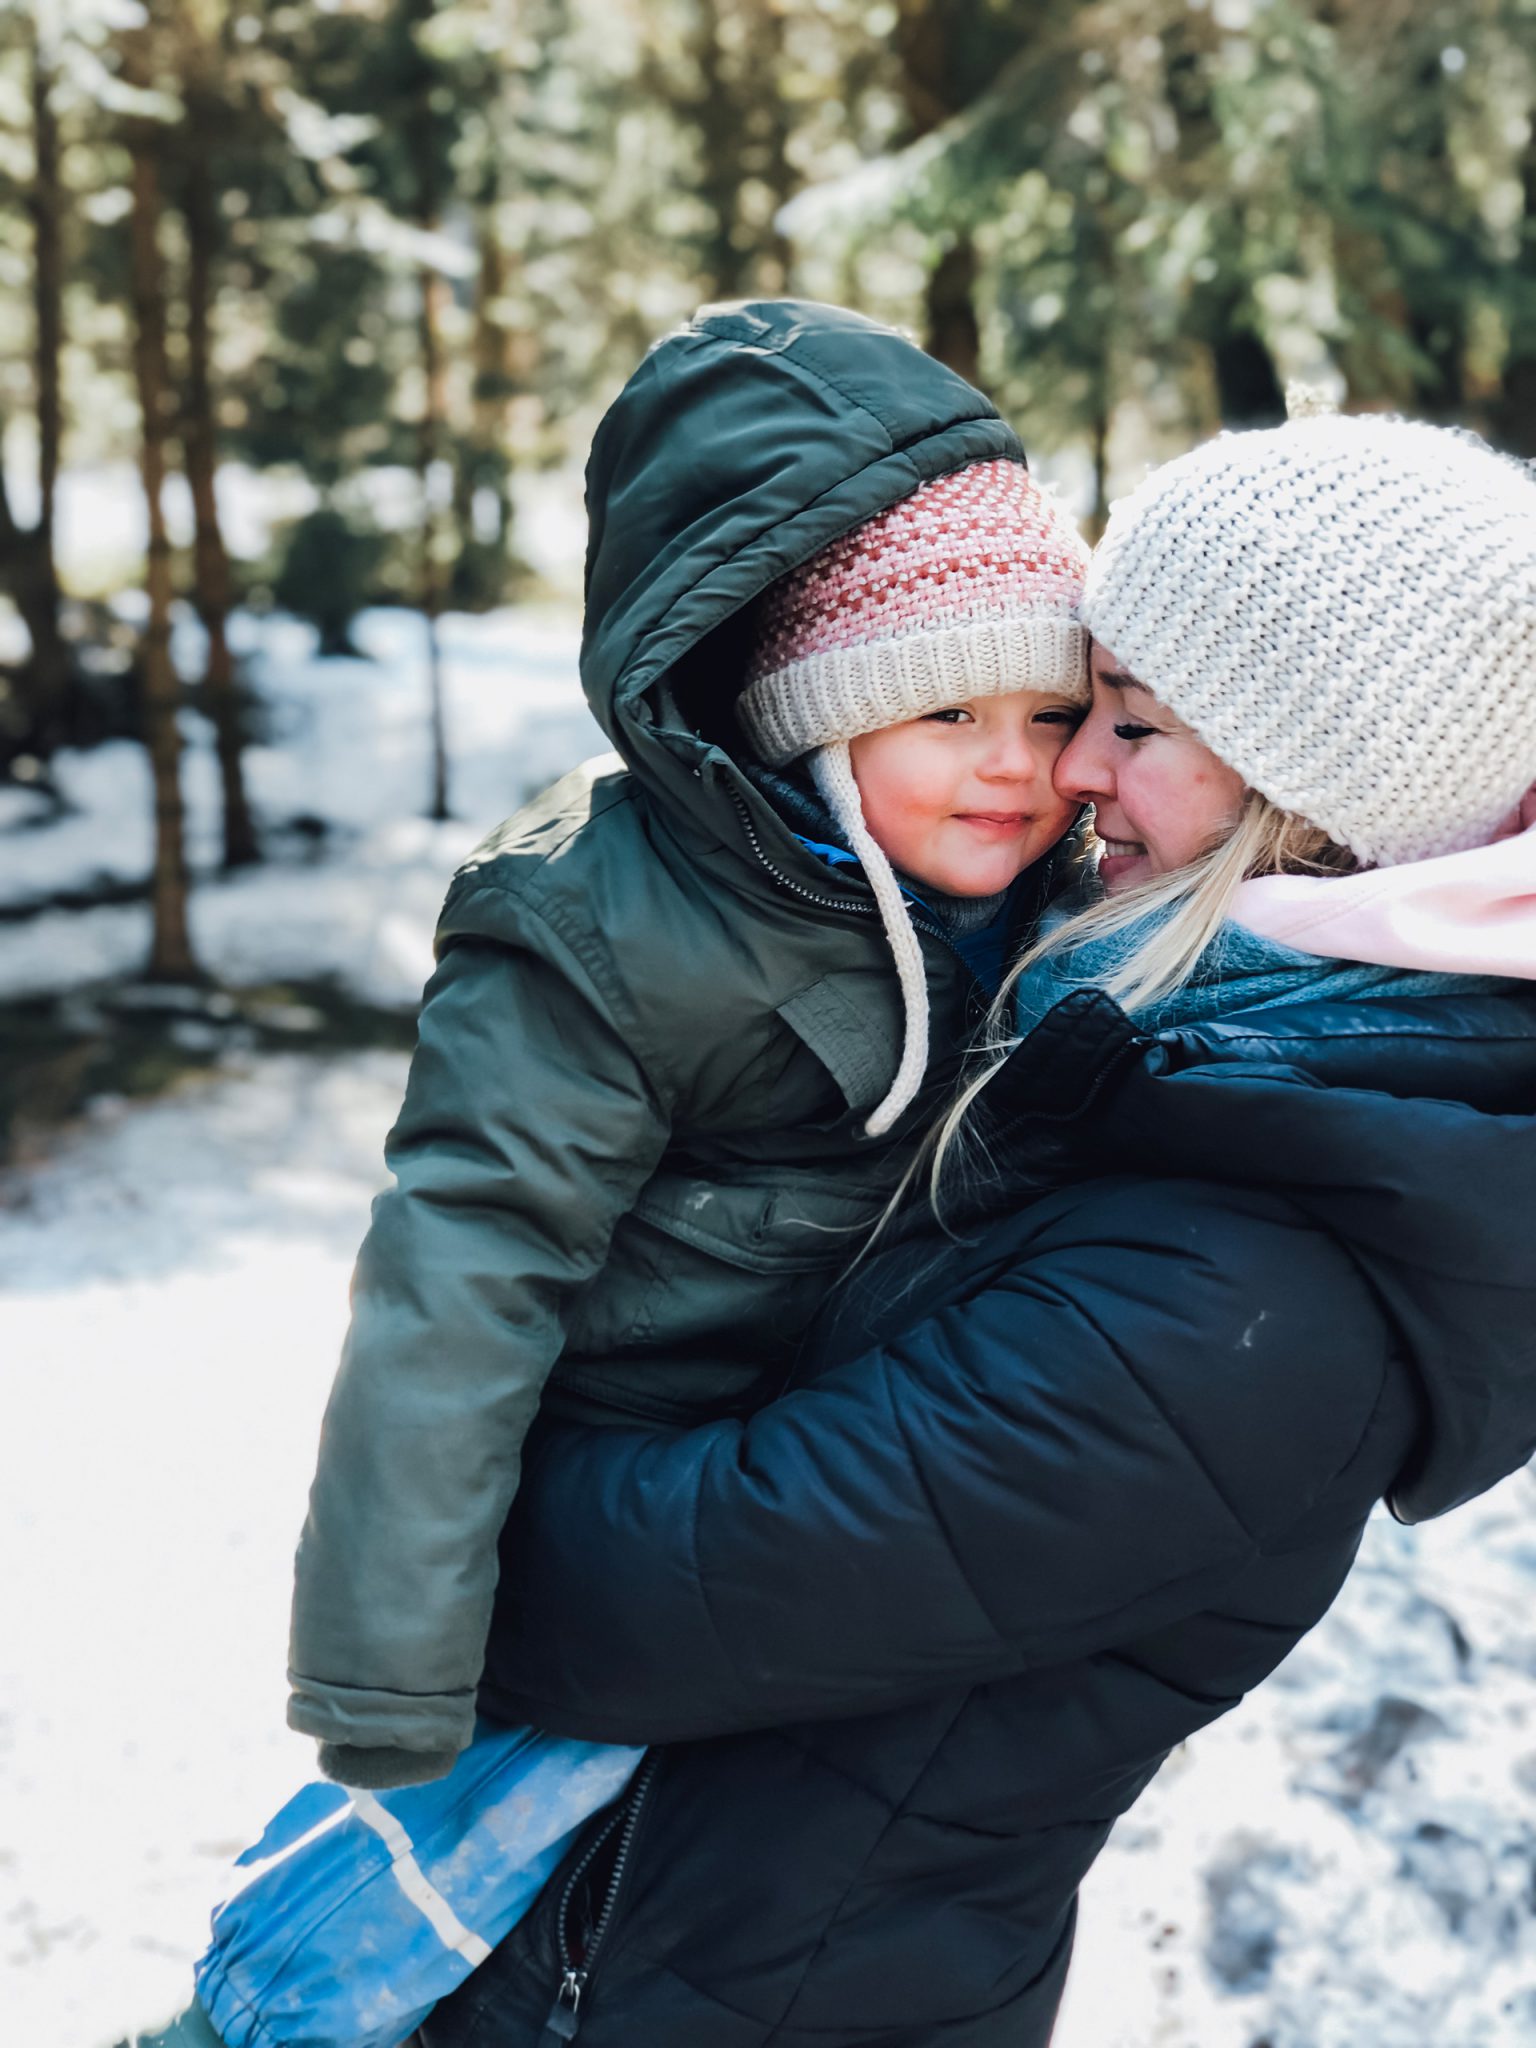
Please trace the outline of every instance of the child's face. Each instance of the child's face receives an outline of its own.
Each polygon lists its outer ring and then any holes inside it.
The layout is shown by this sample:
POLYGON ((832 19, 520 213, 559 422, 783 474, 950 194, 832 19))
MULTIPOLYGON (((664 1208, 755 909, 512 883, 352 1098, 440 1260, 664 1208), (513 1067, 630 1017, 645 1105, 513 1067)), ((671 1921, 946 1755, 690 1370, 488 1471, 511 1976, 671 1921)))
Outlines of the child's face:
POLYGON ((852 739, 849 754, 869 831, 895 867, 914 880, 955 896, 985 896, 1000 892, 1055 845, 1076 816, 1077 803, 1055 792, 1053 768, 1079 724, 1083 710, 1065 695, 1022 691, 968 700, 927 716, 852 739))

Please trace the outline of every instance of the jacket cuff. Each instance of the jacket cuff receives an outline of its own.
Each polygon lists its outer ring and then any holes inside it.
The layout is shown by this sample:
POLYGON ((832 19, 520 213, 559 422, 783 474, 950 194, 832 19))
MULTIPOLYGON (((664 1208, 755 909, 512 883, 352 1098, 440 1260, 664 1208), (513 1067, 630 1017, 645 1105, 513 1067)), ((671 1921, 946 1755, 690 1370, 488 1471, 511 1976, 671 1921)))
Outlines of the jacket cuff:
POLYGON ((322 1743, 369 1749, 397 1749, 423 1753, 436 1751, 457 1753, 473 1740, 477 1697, 472 1686, 459 1691, 415 1694, 377 1688, 339 1685, 290 1672, 291 1692, 287 1708, 288 1726, 322 1743))
POLYGON ((384 1790, 436 1780, 449 1774, 461 1753, 455 1750, 421 1751, 324 1742, 319 1745, 319 1764, 323 1775, 349 1789, 384 1790))

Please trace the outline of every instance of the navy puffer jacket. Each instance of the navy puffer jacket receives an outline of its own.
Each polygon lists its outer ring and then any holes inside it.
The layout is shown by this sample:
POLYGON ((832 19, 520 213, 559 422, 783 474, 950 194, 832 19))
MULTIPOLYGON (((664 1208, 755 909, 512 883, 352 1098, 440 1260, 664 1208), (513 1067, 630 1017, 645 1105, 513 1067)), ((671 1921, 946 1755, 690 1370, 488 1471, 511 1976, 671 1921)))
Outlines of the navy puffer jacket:
MULTIPOLYGON (((667 1744, 635 1827, 623 1883, 576 2016, 584 2048, 1032 2048, 1047 2041, 1070 1951, 1077 1888, 1107 1835, 1177 1742, 1237 1703, 1324 1613, 1348 1571, 1367 1515, 1383 1494, 1409 1519, 1448 1510, 1524 1462, 1536 1441, 1536 995, 1305 1005, 1145 1038, 1103 996, 1074 996, 1033 1033, 990 1093, 991 1138, 1000 1170, 962 1244, 903 1244, 872 1262, 823 1331, 817 1377, 758 1415, 669 1438, 630 1430, 550 1431, 516 1512, 484 1701, 498 1713, 579 1735, 667 1744)), ((562 1959, 581 1939, 582 1887, 555 1882, 533 1915, 426 2027, 427 2048, 530 2048, 545 2035, 562 1959)))

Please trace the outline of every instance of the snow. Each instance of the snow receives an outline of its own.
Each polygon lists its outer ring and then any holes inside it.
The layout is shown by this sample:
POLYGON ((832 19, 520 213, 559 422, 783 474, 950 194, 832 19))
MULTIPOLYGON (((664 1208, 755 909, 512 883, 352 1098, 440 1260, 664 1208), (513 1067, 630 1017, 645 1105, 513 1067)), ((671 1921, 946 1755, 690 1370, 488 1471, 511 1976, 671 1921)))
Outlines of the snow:
POLYGON ((1381 1514, 1371 1523, 1353 1574, 1330 1616, 1244 1705, 1179 1751, 1117 1833, 1085 1889, 1083 1930, 1059 2048, 1526 2048, 1536 2036, 1536 1633, 1530 1594, 1536 1578, 1536 1490, 1525 1472, 1443 1521, 1410 1531, 1381 1514))
MULTIPOLYGON (((291 619, 236 616, 231 633, 262 707, 263 739, 245 754, 250 800, 285 858, 224 880, 210 878, 218 855, 219 782, 211 726, 194 712, 183 716, 189 857, 207 879, 192 897, 193 946, 218 978, 235 983, 333 975, 381 1006, 413 1007, 431 967, 430 937, 447 878, 488 829, 574 762, 606 747, 575 682, 577 629, 568 612, 521 610, 440 621, 454 820, 435 825, 423 816, 429 785, 425 627, 415 613, 381 610, 362 613, 353 635, 367 660, 317 660, 312 629, 291 619), (308 859, 315 822, 325 826, 324 860, 308 859)), ((53 772, 70 811, 59 823, 9 830, 0 844, 0 908, 145 876, 152 852, 148 767, 142 749, 126 741, 57 756, 53 772)), ((46 914, 0 931, 0 988, 14 995, 66 990, 137 970, 148 953, 149 910, 141 903, 46 914)), ((183 612, 172 643, 183 675, 200 673, 201 629, 183 612)), ((0 792, 0 829, 38 807, 30 796, 0 792)))
MULTIPOLYGON (((0 2039, 30 2048, 98 2048, 180 2002, 226 1864, 310 1770, 311 1749, 282 1725, 288 1579, 321 1409, 345 1323, 347 1280, 406 1070, 397 1054, 237 1053, 149 1104, 101 1100, 43 1156, 0 1179, 0 1329, 9 1425, 0 1435, 0 1813, 0 2039)), ((1375 1521, 1350 1584, 1330 1617, 1251 1701, 1181 1750, 1115 1836, 1086 1888, 1078 1956, 1055 2048, 1522 2048, 1536 2037, 1536 1529, 1524 1473, 1442 1523, 1414 1531, 1375 1521)), ((431 924, 448 873, 481 833, 532 789, 601 743, 577 695, 570 617, 524 611, 443 622, 456 820, 435 826, 421 818, 427 768, 422 623, 406 613, 367 613, 358 632, 373 661, 318 663, 308 631, 283 618, 238 622, 268 725, 248 764, 262 821, 324 820, 313 858, 290 831, 277 863, 232 881, 204 880, 194 898, 196 944, 221 976, 264 982, 330 972, 380 1003, 411 1005, 429 965, 431 924)), ((0 800, 0 904, 142 874, 148 856, 146 778, 136 750, 113 746, 59 764, 72 813, 50 824, 22 793, 0 800)), ((140 963, 147 915, 134 904, 0 924, 0 992, 82 987, 140 963)), ((189 716, 187 780, 198 860, 213 857, 216 794, 208 729, 189 716)), ((195 670, 196 632, 181 621, 179 657, 195 670)))
POLYGON ((10 1425, 0 1436, 0 1513, 9 1567, 0 1580, 0 1983, 1 2039, 31 2048, 91 2048, 168 2012, 184 1996, 223 1869, 312 1768, 312 1746, 283 1727, 288 1564, 302 1515, 319 1416, 345 1322, 347 1279, 405 1073, 399 1055, 273 1057, 140 1108, 104 1102, 49 1162, 6 1187, 0 1247, 0 1324, 10 1425))
MULTIPOLYGON (((55 552, 63 584, 67 589, 96 590, 114 566, 128 568, 142 558, 147 536, 147 517, 139 473, 132 463, 71 464, 57 481, 55 552)), ((558 591, 572 591, 573 568, 583 560, 586 532, 579 464, 516 472, 512 480, 517 552, 558 591)), ((219 467, 217 490, 223 538, 233 560, 252 563, 267 554, 281 526, 314 510, 321 499, 312 481, 299 470, 256 470, 230 461, 219 467)), ((386 531, 412 526, 419 517, 420 483, 413 469, 379 464, 348 480, 340 496, 344 506, 386 531)), ((15 517, 25 526, 34 522, 38 512, 36 449, 19 420, 5 439, 6 485, 15 517)), ((165 480, 164 507, 173 546, 189 546, 195 523, 186 478, 174 473, 165 480)))
MULTIPOLYGON (((167 2012, 182 1998, 224 1867, 311 1769, 313 1748, 284 1729, 287 1582, 322 1407, 345 1324, 347 1283, 405 1077, 402 1057, 236 1057, 147 1106, 102 1099, 46 1160, 0 1178, 0 1336, 11 1425, 0 1437, 0 1515, 10 1567, 0 1578, 0 2040, 40 2048, 90 2048, 167 2012)), ((441 621, 455 819, 435 825, 421 816, 428 780, 424 623, 408 612, 365 612, 355 634, 369 660, 317 661, 312 632, 292 619, 237 616, 233 629, 261 706, 262 738, 245 757, 251 798, 278 859, 227 881, 204 873, 192 898, 198 956, 229 984, 333 976, 377 1004, 413 1009, 430 968, 432 927, 450 873, 490 827, 576 761, 605 747, 576 681, 577 624, 568 612, 527 609, 441 621)), ((150 860, 149 779, 140 748, 116 743, 54 763, 67 811, 58 820, 28 791, 0 792, 0 907, 142 878, 150 860)), ((0 995, 85 989, 139 969, 148 945, 148 908, 135 902, 0 923, 0 995)), ((210 727, 189 713, 183 776, 193 863, 206 871, 217 856, 218 786, 210 727)), ((174 645, 184 675, 200 672, 200 630, 181 615, 174 645)))

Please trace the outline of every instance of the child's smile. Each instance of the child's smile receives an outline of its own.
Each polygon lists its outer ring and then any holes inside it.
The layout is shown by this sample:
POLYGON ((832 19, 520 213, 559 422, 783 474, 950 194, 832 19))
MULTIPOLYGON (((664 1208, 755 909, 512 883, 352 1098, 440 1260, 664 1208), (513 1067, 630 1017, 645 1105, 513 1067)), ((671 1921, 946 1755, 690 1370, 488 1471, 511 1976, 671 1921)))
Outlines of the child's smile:
POLYGON ((1067 694, 1024 690, 966 700, 935 713, 852 739, 850 754, 868 829, 894 866, 913 881, 958 897, 997 894, 1052 848, 1071 824, 1078 806, 1055 792, 1051 773, 1082 717, 1082 708, 1067 694))

